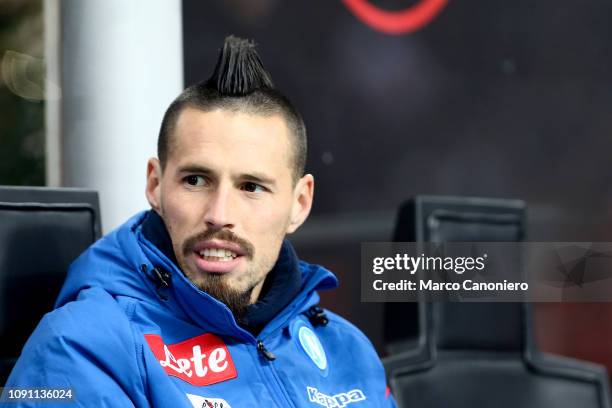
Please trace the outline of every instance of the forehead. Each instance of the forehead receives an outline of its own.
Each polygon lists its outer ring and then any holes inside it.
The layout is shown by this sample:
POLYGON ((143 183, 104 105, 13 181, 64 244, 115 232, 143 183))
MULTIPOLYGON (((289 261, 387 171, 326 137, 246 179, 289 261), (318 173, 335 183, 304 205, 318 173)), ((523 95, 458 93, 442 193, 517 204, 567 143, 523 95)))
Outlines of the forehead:
POLYGON ((242 165, 244 167, 273 167, 283 171, 288 170, 290 163, 290 144, 288 128, 285 120, 280 114, 268 116, 220 109, 209 111, 202 111, 188 106, 179 114, 171 139, 171 146, 169 157, 169 162, 179 162, 190 161, 224 164, 242 165))

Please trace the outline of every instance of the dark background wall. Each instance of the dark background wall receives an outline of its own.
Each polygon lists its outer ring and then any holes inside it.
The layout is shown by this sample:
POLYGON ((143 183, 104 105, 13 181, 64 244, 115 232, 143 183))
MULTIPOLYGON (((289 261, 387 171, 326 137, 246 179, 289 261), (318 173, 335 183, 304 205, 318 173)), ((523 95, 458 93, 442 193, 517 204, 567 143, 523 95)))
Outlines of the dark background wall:
MULTIPOLYGON (((525 199, 529 207, 529 239, 536 241, 612 241, 612 41, 612 2, 607 0, 451 0, 434 21, 416 33, 394 36, 377 32, 358 20, 341 1, 313 0, 305 2, 273 0, 183 0, 185 77, 187 85, 210 76, 219 46, 228 33, 253 38, 277 86, 298 106, 305 118, 309 134, 308 170, 316 177, 316 199, 311 219, 294 240, 303 258, 324 264, 338 274, 343 284, 335 295, 324 295, 322 302, 357 323, 372 339, 383 354, 382 305, 359 302, 359 242, 391 239, 395 211, 403 200, 416 194, 466 195, 525 199)), ((608 305, 535 305, 538 340, 544 349, 612 365, 612 307, 608 305)), ((417 0, 371 0, 373 4, 390 11, 417 5, 417 0)))

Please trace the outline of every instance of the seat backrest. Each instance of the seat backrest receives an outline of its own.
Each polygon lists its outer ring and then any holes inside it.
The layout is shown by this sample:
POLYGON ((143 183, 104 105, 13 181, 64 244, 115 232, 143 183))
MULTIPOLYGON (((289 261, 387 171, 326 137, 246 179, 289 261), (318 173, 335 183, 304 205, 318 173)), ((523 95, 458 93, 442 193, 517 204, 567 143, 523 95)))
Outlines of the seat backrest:
MULTIPOLYGON (((532 339, 531 306, 527 303, 479 303, 423 302, 418 305, 419 323, 419 338, 414 349, 400 352, 385 359, 385 365, 393 391, 400 407, 416 406, 423 408, 444 406, 450 408, 485 407, 609 407, 609 395, 606 370, 601 366, 560 357, 544 355, 538 351, 532 339)), ((525 237, 524 204, 519 201, 424 197, 418 197, 413 204, 412 220, 403 219, 413 229, 416 242, 486 241, 520 241, 525 237)))
MULTIPOLYGON (((417 196, 403 203, 398 214, 393 241, 402 242, 508 242, 522 241, 525 236, 525 203, 519 200, 461 197, 435 196, 417 196)), ((420 315, 417 303, 387 303, 385 307, 385 341, 388 351, 392 353, 414 346, 420 334, 420 315), (405 321, 404 325, 397 325, 396 321, 405 321)))
POLYGON ((395 376, 392 381, 393 391, 399 407, 435 408, 439 407, 458 408, 471 408, 475 407, 490 408, 546 408, 550 407, 567 408, 609 407, 605 373, 594 367, 590 370, 576 367, 560 368, 562 364, 553 364, 549 366, 537 363, 534 368, 524 362, 517 353, 448 353, 440 352, 435 364, 428 369, 395 376), (548 366, 552 371, 543 371, 548 366))
POLYGON ((65 278, 69 264, 100 236, 100 216, 97 192, 78 189, 62 189, 0 186, 0 384, 4 383, 25 342, 43 315, 51 310, 65 278))
POLYGON ((421 304, 425 335, 420 347, 411 351, 391 356, 384 361, 390 384, 399 407, 410 407, 431 408, 443 406, 449 408, 470 408, 475 406, 485 408, 544 408, 549 407, 572 408, 610 408, 607 372, 604 367, 595 364, 540 353, 532 340, 530 305, 526 303, 440 303, 421 304))

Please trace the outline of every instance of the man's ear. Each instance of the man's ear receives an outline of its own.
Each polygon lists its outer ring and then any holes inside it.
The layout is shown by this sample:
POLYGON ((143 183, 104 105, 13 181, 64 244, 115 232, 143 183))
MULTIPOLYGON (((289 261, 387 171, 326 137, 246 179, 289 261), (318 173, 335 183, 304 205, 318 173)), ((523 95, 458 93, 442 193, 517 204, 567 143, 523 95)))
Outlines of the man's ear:
POLYGON ((161 187, 162 171, 160 161, 156 158, 150 158, 147 163, 146 188, 146 197, 150 205, 157 213, 161 215, 161 187))
POLYGON ((309 215, 312 206, 314 191, 314 177, 310 174, 306 174, 297 182, 294 191, 293 203, 292 205, 290 222, 287 229, 287 233, 293 233, 299 228, 309 215))

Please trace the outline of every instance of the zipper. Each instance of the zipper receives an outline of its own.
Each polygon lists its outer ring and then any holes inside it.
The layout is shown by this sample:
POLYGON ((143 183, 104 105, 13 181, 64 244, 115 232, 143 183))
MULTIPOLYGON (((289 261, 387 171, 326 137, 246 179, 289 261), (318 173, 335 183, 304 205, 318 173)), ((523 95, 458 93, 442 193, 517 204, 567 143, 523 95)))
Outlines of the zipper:
MULTIPOLYGON (((266 348, 264 343, 262 339, 257 339, 256 341, 258 354, 262 356, 266 360, 267 364, 262 368, 269 370, 274 381, 268 381, 273 383, 271 388, 277 388, 280 392, 275 394, 282 396, 282 400, 280 405, 283 407, 295 407, 294 402, 290 398, 278 375, 274 366, 274 362, 276 358, 276 356, 266 348)), ((269 376, 264 373, 264 378, 269 376)))
MULTIPOLYGON (((267 366, 274 378, 276 387, 280 390, 280 394, 284 397, 284 401, 286 407, 295 407, 295 404, 291 400, 274 366, 274 362, 276 359, 276 355, 266 348, 262 337, 255 340, 258 353, 268 362, 267 366)), ((324 326, 328 324, 329 320, 323 309, 322 309, 316 305, 311 307, 310 307, 306 313, 306 317, 310 320, 311 324, 316 327, 320 325, 324 326)))
POLYGON ((276 357, 273 353, 266 349, 264 344, 262 340, 258 340, 257 343, 257 348, 260 353, 261 354, 269 361, 273 361, 277 358, 276 357))

